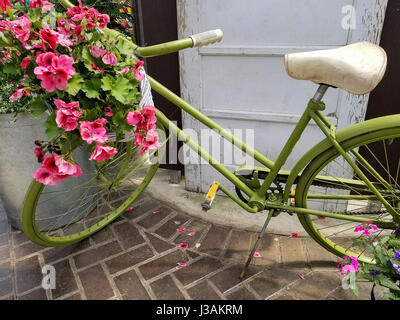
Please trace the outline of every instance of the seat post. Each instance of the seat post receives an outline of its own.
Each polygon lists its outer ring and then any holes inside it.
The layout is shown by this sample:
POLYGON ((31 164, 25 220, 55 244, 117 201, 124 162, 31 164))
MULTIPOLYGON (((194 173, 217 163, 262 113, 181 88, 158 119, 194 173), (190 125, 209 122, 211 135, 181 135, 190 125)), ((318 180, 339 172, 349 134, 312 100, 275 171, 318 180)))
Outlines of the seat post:
POLYGON ((312 99, 313 102, 316 103, 320 103, 326 92, 329 86, 324 84, 320 84, 320 85, 317 91, 312 99))

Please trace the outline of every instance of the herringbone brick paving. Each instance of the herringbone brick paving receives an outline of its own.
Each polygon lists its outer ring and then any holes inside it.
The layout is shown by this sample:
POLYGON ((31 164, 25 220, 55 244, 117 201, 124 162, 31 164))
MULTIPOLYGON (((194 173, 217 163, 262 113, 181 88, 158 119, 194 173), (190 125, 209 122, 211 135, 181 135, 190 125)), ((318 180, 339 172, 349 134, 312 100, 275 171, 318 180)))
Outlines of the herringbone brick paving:
POLYGON ((233 300, 250 299, 313 299, 369 299, 369 285, 360 286, 361 296, 357 297, 341 287, 339 274, 336 265, 338 259, 317 245, 314 241, 306 237, 292 238, 287 235, 265 234, 259 250, 261 258, 254 258, 244 279, 239 279, 239 274, 252 246, 256 240, 257 233, 215 225, 178 211, 169 205, 146 196, 141 201, 106 228, 88 239, 76 244, 59 248, 44 248, 30 242, 21 231, 13 229, 7 222, 4 210, 0 204, 0 299, 57 299, 66 300, 89 299, 132 299, 136 300, 157 299, 233 300), (41 287, 43 265, 53 265, 56 271, 56 288, 45 290, 41 287), (181 242, 189 244, 187 249, 179 248, 181 242), (179 234, 176 228, 186 228, 186 232, 179 234), (187 267, 178 267, 177 262, 187 263, 187 267), (305 274, 304 280, 299 277, 298 273, 305 274), (192 237, 188 232, 196 232, 192 237))

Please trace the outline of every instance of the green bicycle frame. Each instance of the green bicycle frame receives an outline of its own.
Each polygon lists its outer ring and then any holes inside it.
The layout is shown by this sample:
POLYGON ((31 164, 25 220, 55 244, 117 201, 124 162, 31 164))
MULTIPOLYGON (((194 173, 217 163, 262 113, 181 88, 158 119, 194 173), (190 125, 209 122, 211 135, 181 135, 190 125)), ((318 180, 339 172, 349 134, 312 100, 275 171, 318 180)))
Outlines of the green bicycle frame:
MULTIPOLYGON (((376 196, 367 196, 367 199, 379 199, 396 220, 399 220, 399 215, 351 159, 347 155, 335 138, 335 127, 319 112, 325 109, 324 103, 314 97, 310 102, 275 162, 249 146, 168 89, 154 79, 149 76, 151 88, 181 109, 214 131, 266 167, 269 172, 260 188, 256 192, 250 188, 233 173, 204 150, 179 128, 170 121, 161 111, 157 110, 155 114, 162 125, 186 144, 232 183, 249 197, 248 204, 232 193, 225 187, 220 184, 220 189, 234 201, 247 211, 255 213, 265 209, 287 210, 299 214, 308 214, 358 222, 372 222, 381 227, 390 228, 394 226, 390 223, 386 223, 376 220, 322 211, 283 205, 284 201, 291 197, 289 189, 295 178, 291 171, 281 170, 296 144, 310 121, 314 120, 330 142, 347 161, 365 184, 376 196), (283 200, 277 201, 268 201, 266 197, 268 190, 273 182, 280 174, 286 177, 288 181, 284 193, 283 200)), ((182 39, 148 47, 140 47, 133 44, 134 54, 141 57, 149 57, 162 55, 193 47, 193 42, 191 38, 182 39)), ((353 152, 357 159, 373 170, 358 152, 353 152)), ((74 6, 69 0, 60 0, 61 4, 66 8, 74 6)), ((322 98, 328 86, 321 86, 318 92, 322 98), (320 91, 323 87, 322 96, 320 91)), ((347 181, 350 179, 345 179, 323 176, 327 180, 331 179, 347 181)), ((339 195, 337 196, 329 196, 339 199, 343 199, 349 196, 339 195)), ((378 179, 386 186, 384 179, 377 175, 378 179)), ((351 196, 353 198, 362 199, 366 196, 351 196)), ((326 195, 313 195, 313 197, 322 198, 326 195)), ((296 175, 298 164, 293 171, 296 175)))

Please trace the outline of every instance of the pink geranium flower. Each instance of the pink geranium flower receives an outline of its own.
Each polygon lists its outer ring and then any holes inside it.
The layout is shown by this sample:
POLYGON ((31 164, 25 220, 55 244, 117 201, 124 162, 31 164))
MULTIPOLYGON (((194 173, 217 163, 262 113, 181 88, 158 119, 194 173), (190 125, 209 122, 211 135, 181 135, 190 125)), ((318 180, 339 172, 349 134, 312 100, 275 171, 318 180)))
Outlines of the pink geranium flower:
POLYGON ((18 84, 18 88, 14 93, 14 94, 9 97, 9 100, 13 101, 17 100, 21 98, 25 95, 26 96, 30 96, 30 93, 28 89, 24 88, 23 82, 18 84))
POLYGON ((89 46, 89 50, 91 55, 96 58, 103 57, 106 53, 108 51, 100 49, 98 46, 94 45, 95 46, 89 46))
POLYGON ((146 139, 144 142, 139 140, 139 143, 136 145, 140 145, 142 147, 139 153, 141 155, 143 155, 146 151, 151 150, 155 150, 161 147, 163 145, 162 144, 158 142, 158 134, 155 130, 151 130, 146 133, 146 139))
POLYGON ((58 57, 55 53, 50 52, 40 54, 37 58, 36 61, 38 65, 34 70, 34 72, 38 79, 42 80, 41 85, 44 88, 49 92, 53 92, 56 88, 60 90, 64 90, 67 86, 68 79, 69 79, 75 74, 75 70, 72 65, 74 61, 73 58, 66 55, 61 55, 58 57))
POLYGON ((31 176, 39 182, 45 185, 57 185, 61 179, 60 178, 57 174, 54 173, 43 167, 37 169, 33 175, 31 176))
POLYGON ((59 37, 59 34, 56 32, 49 28, 45 28, 39 31, 40 35, 41 40, 42 38, 43 43, 49 47, 53 50, 55 50, 57 46, 59 37))
POLYGON ((55 154, 54 155, 55 159, 55 163, 58 169, 58 173, 63 176, 70 177, 79 177, 82 173, 82 172, 81 168, 77 165, 64 160, 63 158, 55 154))
POLYGON ((43 160, 41 168, 37 169, 35 173, 32 175, 37 181, 42 183, 46 185, 57 185, 60 181, 69 177, 77 177, 82 174, 82 170, 78 165, 70 163, 66 161, 61 157, 54 153, 51 157, 47 157, 43 160))
POLYGON ((157 121, 157 119, 155 115, 156 109, 155 107, 146 105, 141 111, 128 112, 127 116, 126 121, 129 125, 135 126, 137 127, 136 131, 141 130, 150 130, 155 129, 155 125, 157 121))
POLYGON ((106 134, 106 130, 104 126, 107 122, 107 120, 103 118, 99 119, 98 119, 93 122, 83 121, 80 122, 80 133, 83 140, 90 144, 94 142, 98 143, 102 143, 107 142, 108 138, 106 134))
POLYGON ((129 125, 136 126, 137 126, 140 124, 144 124, 145 122, 145 120, 143 116, 140 111, 136 111, 132 112, 133 111, 129 112, 128 112, 127 116, 126 121, 129 125))
POLYGON ((8 22, 11 27, 11 30, 16 38, 22 43, 23 47, 25 47, 30 36, 30 28, 32 23, 26 15, 24 15, 18 18, 20 19, 18 20, 8 22))
POLYGON ((110 146, 100 145, 98 145, 91 155, 89 159, 90 160, 96 160, 97 162, 101 162, 112 157, 113 156, 117 153, 117 150, 114 148, 110 146))
POLYGON ((104 107, 105 115, 106 116, 112 117, 113 116, 113 112, 111 107, 107 106, 108 107, 104 107))
POLYGON ((129 67, 126 67, 124 68, 120 71, 117 72, 117 74, 121 74, 119 75, 126 73, 124 74, 129 73, 130 69, 129 67))
POLYGON ((23 59, 20 65, 20 66, 22 69, 26 69, 29 65, 31 61, 30 58, 27 57, 23 59))
POLYGON ((57 107, 56 114, 56 122, 58 127, 63 129, 66 131, 71 131, 75 129, 78 125, 78 119, 83 114, 83 110, 79 111, 79 102, 66 103, 62 100, 58 99, 55 99, 54 102, 57 107))
POLYGON ((137 61, 134 67, 133 72, 135 75, 135 79, 138 81, 142 81, 144 79, 144 75, 141 70, 144 63, 143 61, 137 61))
POLYGON ((113 53, 107 52, 102 56, 102 59, 103 63, 111 66, 115 66, 117 63, 117 58, 113 53))

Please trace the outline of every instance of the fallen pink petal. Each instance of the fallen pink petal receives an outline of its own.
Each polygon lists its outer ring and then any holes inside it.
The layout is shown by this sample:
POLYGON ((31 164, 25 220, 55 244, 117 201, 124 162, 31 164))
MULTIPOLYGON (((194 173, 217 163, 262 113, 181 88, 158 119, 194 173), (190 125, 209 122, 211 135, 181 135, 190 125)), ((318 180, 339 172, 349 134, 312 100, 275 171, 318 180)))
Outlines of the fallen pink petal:
POLYGON ((318 216, 319 219, 324 220, 326 219, 326 217, 318 216))
POLYGON ((202 245, 200 243, 196 243, 195 246, 197 248, 198 248, 202 245))
POLYGON ((184 233, 186 230, 186 228, 181 228, 183 229, 177 229, 177 232, 180 234, 184 233))
POLYGON ((130 207, 125 210, 127 211, 131 211, 135 208, 132 207, 130 207))
POLYGON ((305 277, 305 275, 301 273, 299 273, 298 276, 300 279, 304 279, 305 277))
POLYGON ((293 238, 298 238, 299 236, 300 235, 296 233, 292 233, 290 237, 293 238))
POLYGON ((256 251, 255 253, 254 251, 253 257, 258 258, 262 257, 261 256, 261 254, 260 253, 256 251))
POLYGON ((181 249, 185 249, 188 248, 188 244, 186 243, 180 243, 179 246, 181 249))
POLYGON ((177 225, 181 225, 183 223, 180 221, 175 221, 173 222, 177 225))
POLYGON ((188 264, 181 262, 179 262, 177 263, 179 267, 186 267, 187 265, 188 264))
POLYGON ((159 211, 161 210, 156 210, 152 212, 156 214, 161 212, 159 211))
POLYGON ((190 236, 194 236, 195 234, 195 232, 191 232, 187 234, 190 236))

